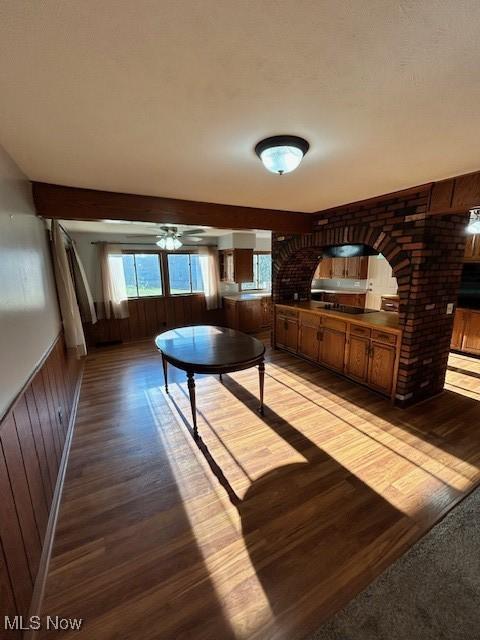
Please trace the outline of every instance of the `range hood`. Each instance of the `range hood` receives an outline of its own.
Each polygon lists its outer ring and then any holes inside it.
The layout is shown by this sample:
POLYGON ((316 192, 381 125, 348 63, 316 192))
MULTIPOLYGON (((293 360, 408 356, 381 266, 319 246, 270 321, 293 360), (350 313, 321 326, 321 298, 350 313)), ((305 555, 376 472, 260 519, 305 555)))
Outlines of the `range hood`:
POLYGON ((323 248, 323 257, 340 258, 357 257, 378 255, 379 253, 369 246, 364 244, 344 244, 340 245, 333 245, 323 248))

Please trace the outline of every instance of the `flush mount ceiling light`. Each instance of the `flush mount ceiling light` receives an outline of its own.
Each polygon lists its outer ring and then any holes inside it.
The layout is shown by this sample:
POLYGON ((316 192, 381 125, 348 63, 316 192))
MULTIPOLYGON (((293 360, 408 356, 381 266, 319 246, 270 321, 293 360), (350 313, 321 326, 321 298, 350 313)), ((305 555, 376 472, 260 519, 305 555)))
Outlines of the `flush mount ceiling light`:
POLYGON ((468 225, 465 231, 470 234, 480 234, 480 209, 471 209, 470 212, 470 220, 468 225))
POLYGON ((299 165, 310 146, 306 140, 300 137, 288 135, 280 135, 267 138, 259 142, 255 147, 255 152, 262 162, 266 169, 273 173, 281 175, 295 170, 299 165))

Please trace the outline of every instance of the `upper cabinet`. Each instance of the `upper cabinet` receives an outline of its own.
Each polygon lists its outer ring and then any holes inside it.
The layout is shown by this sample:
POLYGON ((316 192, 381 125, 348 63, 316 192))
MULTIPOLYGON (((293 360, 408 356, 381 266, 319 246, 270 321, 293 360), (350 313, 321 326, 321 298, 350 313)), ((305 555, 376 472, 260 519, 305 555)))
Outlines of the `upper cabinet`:
POLYGON ((334 258, 324 257, 317 267, 314 276, 315 279, 351 279, 362 280, 367 278, 368 270, 368 257, 338 258, 334 258))
POLYGON ((253 249, 236 249, 223 250, 219 251, 219 258, 220 276, 222 281, 230 283, 244 283, 254 281, 253 262, 253 249))
POLYGON ((467 235, 467 239, 465 251, 465 261, 480 261, 480 234, 467 235))

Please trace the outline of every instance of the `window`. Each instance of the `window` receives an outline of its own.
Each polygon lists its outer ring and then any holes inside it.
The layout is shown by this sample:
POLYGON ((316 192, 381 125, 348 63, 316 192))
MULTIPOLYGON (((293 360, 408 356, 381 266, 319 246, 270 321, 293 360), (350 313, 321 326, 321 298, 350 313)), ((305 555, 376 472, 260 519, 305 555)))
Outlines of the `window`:
POLYGON ((159 296, 163 295, 160 261, 160 256, 156 253, 131 253, 122 255, 125 278, 128 298, 155 296, 159 296))
POLYGON ((171 253, 167 255, 168 263, 169 283, 170 293, 174 295, 196 293, 204 292, 204 286, 202 274, 202 261, 207 260, 207 256, 202 256, 197 254, 181 253, 171 253))
POLYGON ((241 284, 241 290, 262 289, 271 289, 271 253, 254 253, 253 258, 253 265, 254 281, 250 283, 245 283, 241 284))

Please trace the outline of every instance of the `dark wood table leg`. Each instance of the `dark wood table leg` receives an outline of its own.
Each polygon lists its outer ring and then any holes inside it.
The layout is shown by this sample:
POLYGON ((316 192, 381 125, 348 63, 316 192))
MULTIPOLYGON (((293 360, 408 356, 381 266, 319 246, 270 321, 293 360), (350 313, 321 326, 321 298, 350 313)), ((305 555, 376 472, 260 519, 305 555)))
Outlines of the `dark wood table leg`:
POLYGON ((222 384, 223 382, 223 378, 221 372, 219 375, 219 380, 222 384))
POLYGON ((194 438, 198 439, 197 421, 196 412, 196 406, 195 387, 194 374, 190 372, 187 372, 187 383, 192 413, 193 423, 193 430, 194 438))
POLYGON ((261 415, 264 415, 263 398, 264 400, 264 383, 265 365, 263 359, 260 363, 258 368, 259 372, 259 376, 260 398, 260 404, 259 411, 261 415))
POLYGON ((167 375, 168 363, 162 352, 162 360, 164 377, 166 393, 168 394, 168 377, 167 375))

